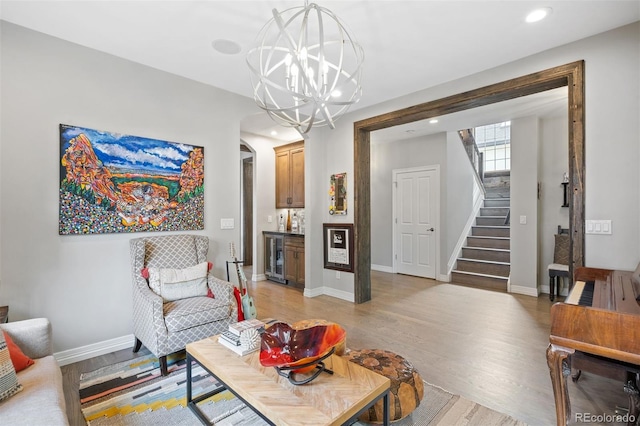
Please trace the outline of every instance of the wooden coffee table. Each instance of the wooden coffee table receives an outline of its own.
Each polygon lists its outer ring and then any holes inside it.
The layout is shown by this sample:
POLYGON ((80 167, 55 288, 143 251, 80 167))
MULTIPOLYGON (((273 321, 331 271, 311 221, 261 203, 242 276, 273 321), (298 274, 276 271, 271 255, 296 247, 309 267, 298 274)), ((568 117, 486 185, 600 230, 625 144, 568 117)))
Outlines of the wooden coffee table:
POLYGON ((267 422, 274 425, 336 425, 349 424, 357 420, 358 416, 382 398, 384 407, 384 425, 389 425, 389 379, 336 355, 332 355, 323 362, 334 374, 322 373, 310 383, 298 386, 291 384, 288 379, 280 376, 273 367, 263 367, 259 361, 259 351, 242 357, 218 343, 218 336, 213 336, 187 345, 187 404, 204 424, 211 424, 196 404, 215 394, 227 389, 251 408, 267 422), (196 361, 200 365, 222 384, 221 388, 209 393, 193 397, 191 381, 192 361, 196 361))

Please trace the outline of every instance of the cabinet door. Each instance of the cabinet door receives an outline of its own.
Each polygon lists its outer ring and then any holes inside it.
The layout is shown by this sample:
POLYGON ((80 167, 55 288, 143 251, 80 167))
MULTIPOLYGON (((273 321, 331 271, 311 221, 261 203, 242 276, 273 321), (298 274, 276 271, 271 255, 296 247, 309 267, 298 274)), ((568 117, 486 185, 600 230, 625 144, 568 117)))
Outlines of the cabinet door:
POLYGON ((304 153, 304 148, 294 149, 290 151, 291 185, 291 208, 304 208, 305 202, 305 193, 304 153))
POLYGON ((285 244, 285 279, 289 281, 296 282, 297 280, 297 266, 296 251, 296 247, 285 244))
POLYGON ((296 287, 304 287, 305 277, 305 259, 304 238, 289 236, 285 238, 285 278, 287 279, 288 283, 296 287))
POLYGON ((289 151, 284 151, 282 152, 276 152, 276 159, 275 176, 276 186, 276 208, 286 208, 291 207, 289 203, 290 201, 290 185, 291 187, 290 172, 291 164, 289 151))
POLYGON ((298 248, 296 253, 297 267, 297 277, 296 282, 301 285, 304 285, 305 281, 305 253, 304 248, 298 248))

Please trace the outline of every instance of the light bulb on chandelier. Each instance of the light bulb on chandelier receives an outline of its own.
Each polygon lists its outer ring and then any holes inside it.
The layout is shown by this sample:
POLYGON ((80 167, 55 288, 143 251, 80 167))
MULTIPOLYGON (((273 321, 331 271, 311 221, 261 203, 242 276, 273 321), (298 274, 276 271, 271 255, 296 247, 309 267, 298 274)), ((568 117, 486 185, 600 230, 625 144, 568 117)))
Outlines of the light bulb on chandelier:
POLYGON ((281 13, 273 9, 273 17, 261 30, 255 47, 248 51, 247 60, 251 73, 254 98, 259 107, 263 109, 278 123, 287 127, 296 127, 302 134, 306 133, 314 126, 327 125, 334 129, 334 121, 360 99, 362 92, 360 81, 364 54, 362 49, 333 12, 314 3, 308 4, 305 0, 305 6, 287 9, 281 13))

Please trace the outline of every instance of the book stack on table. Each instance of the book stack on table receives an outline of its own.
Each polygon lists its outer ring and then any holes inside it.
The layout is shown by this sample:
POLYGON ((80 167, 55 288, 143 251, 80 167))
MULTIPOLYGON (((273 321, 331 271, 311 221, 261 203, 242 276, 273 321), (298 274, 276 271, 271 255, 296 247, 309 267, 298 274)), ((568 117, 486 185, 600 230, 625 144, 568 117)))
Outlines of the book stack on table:
POLYGON ((242 342, 241 335, 248 330, 258 330, 265 327, 265 322, 257 319, 250 319, 229 325, 229 330, 220 334, 218 341, 219 343, 240 355, 243 356, 256 351, 260 348, 260 344, 248 345, 242 342))

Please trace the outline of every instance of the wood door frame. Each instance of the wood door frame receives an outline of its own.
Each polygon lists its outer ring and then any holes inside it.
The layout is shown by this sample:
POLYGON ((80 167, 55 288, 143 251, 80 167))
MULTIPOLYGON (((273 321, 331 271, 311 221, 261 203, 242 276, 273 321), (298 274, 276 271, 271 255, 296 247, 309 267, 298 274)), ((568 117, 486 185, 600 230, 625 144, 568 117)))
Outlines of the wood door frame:
MULTIPOLYGON (((436 243, 434 262, 435 267, 434 272, 434 279, 438 279, 440 275, 440 222, 441 194, 441 184, 440 165, 437 164, 423 166, 397 169, 392 169, 392 182, 397 182, 397 175, 403 173, 409 173, 425 171, 432 171, 436 173, 437 180, 436 183, 436 200, 437 204, 435 212, 435 231, 434 235, 436 243)), ((392 267, 393 273, 397 273, 397 261, 396 254, 398 249, 396 240, 398 229, 398 225, 395 220, 397 216, 397 190, 398 192, 397 184, 392 185, 392 234, 393 238, 392 243, 392 251, 393 255, 392 262, 392 267)))
POLYGON ((355 245, 354 298, 355 303, 363 303, 371 300, 371 241, 370 132, 483 106, 566 86, 568 90, 568 117, 569 133, 568 148, 569 154, 570 208, 570 278, 576 267, 584 266, 584 188, 585 166, 584 156, 585 136, 585 122, 584 103, 585 92, 584 61, 581 60, 462 93, 383 114, 355 122, 354 127, 354 228, 355 245))

